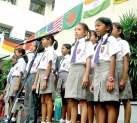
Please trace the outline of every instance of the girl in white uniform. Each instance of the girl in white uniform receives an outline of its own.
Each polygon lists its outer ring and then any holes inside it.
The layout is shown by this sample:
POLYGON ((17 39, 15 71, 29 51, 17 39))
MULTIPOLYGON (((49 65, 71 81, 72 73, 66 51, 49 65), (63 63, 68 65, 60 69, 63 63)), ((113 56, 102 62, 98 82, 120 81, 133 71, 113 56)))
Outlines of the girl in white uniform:
POLYGON ((130 100, 128 100, 133 98, 132 95, 132 91, 130 83, 128 74, 129 62, 129 58, 130 54, 131 54, 129 45, 127 41, 123 40, 124 38, 123 29, 121 25, 117 22, 113 23, 113 29, 112 34, 117 40, 121 50, 120 51, 118 55, 117 54, 117 59, 116 68, 118 69, 116 69, 118 73, 119 91, 120 89, 119 96, 120 101, 122 101, 124 105, 125 114, 124 117, 124 123, 130 123, 131 111, 131 107, 130 100))
POLYGON ((62 105, 63 103, 62 112, 62 120, 61 118, 60 123, 65 123, 65 122, 69 123, 70 121, 70 111, 69 104, 67 107, 67 103, 65 97, 64 99, 65 93, 65 83, 66 83, 69 70, 70 65, 70 61, 71 45, 69 44, 63 44, 61 51, 63 56, 62 60, 60 62, 58 69, 58 78, 57 89, 58 95, 59 93, 62 97, 62 105), (67 113, 67 118, 66 116, 67 113), (65 120, 66 119, 68 120, 65 120))
MULTIPOLYGON (((38 53, 35 59, 31 68, 29 76, 27 80, 27 82, 25 86, 25 91, 24 106, 25 115, 25 119, 24 123, 37 123, 37 109, 38 99, 38 95, 34 92, 36 91, 31 91, 31 89, 35 79, 37 70, 37 67, 40 61, 41 56, 40 53, 44 51, 44 49, 42 45, 43 44, 41 44, 38 50, 38 53)), ((39 42, 33 42, 30 48, 30 51, 34 53, 35 53, 36 50, 39 44, 39 42)), ((28 72, 29 67, 31 62, 32 62, 34 55, 29 61, 27 65, 26 71, 28 72)))
POLYGON ((53 36, 49 36, 42 39, 43 48, 44 47, 46 47, 46 49, 43 54, 39 64, 36 76, 35 81, 32 87, 32 90, 35 90, 36 88, 36 93, 40 94, 41 95, 42 111, 42 123, 46 123, 46 116, 48 117, 47 122, 47 123, 51 123, 52 121, 53 107, 52 94, 55 90, 54 85, 54 77, 53 72, 55 68, 56 58, 57 60, 57 55, 56 55, 54 50, 55 49, 56 51, 57 47, 57 42, 54 38, 53 36), (52 46, 54 43, 54 49, 53 48, 52 46))
POLYGON ((72 123, 76 123, 77 122, 78 108, 78 102, 80 105, 82 110, 81 115, 81 123, 86 123, 87 121, 87 87, 89 83, 89 77, 91 61, 91 58, 94 52, 92 43, 89 41, 85 41, 85 38, 88 32, 88 26, 84 23, 79 23, 75 28, 75 36, 77 39, 77 40, 74 46, 71 51, 71 64, 66 84, 65 94, 65 98, 69 99, 69 102, 71 106, 71 121, 72 123))
MULTIPOLYGON (((94 61, 94 55, 91 60, 91 65, 89 78, 89 82, 87 94, 88 109, 88 123, 93 123, 94 121, 94 96, 90 91, 90 86, 92 82, 94 68, 94 64, 93 59, 94 61)), ((95 46, 96 46, 99 39, 99 38, 94 30, 90 30, 89 33, 90 37, 89 35, 89 39, 92 43, 94 47, 95 50, 95 46)))
MULTIPOLYGON (((27 62, 28 62, 28 57, 24 54, 26 54, 25 50, 21 48, 17 48, 16 50, 15 48, 15 55, 16 55, 18 60, 17 61, 17 62, 14 66, 13 72, 12 75, 12 79, 8 87, 10 102, 10 109, 12 105, 15 97, 18 91, 21 84, 22 79, 25 71, 27 62)), ((16 122, 16 114, 17 113, 13 114, 11 121, 12 123, 16 122)))
POLYGON ((112 31, 112 23, 110 19, 105 17, 101 17, 97 19, 95 23, 96 32, 98 36, 101 36, 101 38, 99 41, 98 45, 97 45, 94 57, 94 62, 96 65, 94 71, 93 81, 91 86, 91 90, 92 90, 94 86, 94 101, 99 103, 99 119, 96 120, 100 122, 98 123, 115 123, 117 122, 118 114, 118 107, 116 108, 115 106, 117 105, 118 106, 119 97, 118 80, 117 74, 115 70, 116 62, 116 55, 119 51, 120 50, 116 39, 114 37, 110 36, 112 31))

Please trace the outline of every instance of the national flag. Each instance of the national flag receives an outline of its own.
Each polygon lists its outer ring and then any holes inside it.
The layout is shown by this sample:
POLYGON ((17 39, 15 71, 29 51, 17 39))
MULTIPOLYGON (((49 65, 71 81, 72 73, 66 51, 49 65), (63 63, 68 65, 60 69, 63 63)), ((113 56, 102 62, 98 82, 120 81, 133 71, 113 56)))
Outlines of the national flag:
POLYGON ((120 3, 128 1, 129 0, 113 0, 114 2, 114 4, 120 4, 120 3))
MULTIPOLYGON (((2 43, 2 48, 8 51, 13 52, 16 47, 18 44, 23 42, 23 40, 20 40, 7 37, 4 37, 3 44, 2 43)), ((17 47, 20 48, 18 47, 22 48, 22 46, 17 47)))
MULTIPOLYGON (((29 43, 25 45, 25 50, 29 50, 32 43, 29 43)), ((27 40, 30 40, 35 38, 35 32, 34 34, 27 38, 27 40)))
POLYGON ((63 19, 63 25, 62 29, 64 30, 69 29, 73 27, 81 21, 83 6, 83 1, 82 3, 78 5, 66 13, 64 14, 63 19))
POLYGON ((99 13, 105 9, 110 5, 110 0, 85 0, 84 5, 84 9, 83 18, 85 18, 85 19, 93 16, 99 13))
POLYGON ((35 36, 38 37, 45 35, 46 35, 47 30, 47 26, 44 27, 37 32, 36 32, 35 36))
POLYGON ((57 31, 62 31, 62 26, 63 16, 62 16, 60 17, 59 17, 55 20, 49 24, 46 26, 48 26, 47 29, 47 33, 51 33, 57 31))

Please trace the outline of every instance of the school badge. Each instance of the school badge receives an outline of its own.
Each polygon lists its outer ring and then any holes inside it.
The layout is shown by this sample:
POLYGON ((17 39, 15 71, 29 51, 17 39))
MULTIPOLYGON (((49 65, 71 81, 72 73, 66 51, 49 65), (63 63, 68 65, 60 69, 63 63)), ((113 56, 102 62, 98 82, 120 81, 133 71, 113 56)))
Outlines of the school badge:
POLYGON ((18 70, 18 67, 16 67, 15 70, 18 70))
POLYGON ((78 49, 77 52, 78 55, 81 51, 81 49, 78 49))
POLYGON ((32 67, 34 68, 36 64, 34 63, 32 67))
POLYGON ((47 56, 43 56, 42 61, 44 61, 46 57, 47 56))
POLYGON ((64 62, 63 66, 64 68, 66 64, 64 62))
POLYGON ((103 53, 105 48, 104 46, 102 47, 101 48, 101 53, 103 53))

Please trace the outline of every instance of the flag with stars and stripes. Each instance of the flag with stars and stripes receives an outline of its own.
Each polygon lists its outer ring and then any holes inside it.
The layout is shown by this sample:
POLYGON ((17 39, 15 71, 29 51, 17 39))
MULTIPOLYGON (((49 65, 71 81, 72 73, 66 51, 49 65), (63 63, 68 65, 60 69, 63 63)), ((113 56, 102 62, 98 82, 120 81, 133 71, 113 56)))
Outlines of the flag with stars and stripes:
POLYGON ((46 26, 48 26, 47 29, 47 33, 51 33, 57 31, 62 31, 62 26, 63 20, 63 16, 62 16, 58 18, 49 24, 46 26))

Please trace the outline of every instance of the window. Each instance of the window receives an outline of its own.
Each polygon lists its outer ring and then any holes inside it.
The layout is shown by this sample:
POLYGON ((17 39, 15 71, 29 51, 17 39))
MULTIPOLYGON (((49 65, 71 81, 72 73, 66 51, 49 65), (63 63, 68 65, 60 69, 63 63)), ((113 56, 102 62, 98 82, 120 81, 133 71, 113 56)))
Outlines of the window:
POLYGON ((0 27, 0 34, 4 34, 2 35, 9 37, 11 31, 12 30, 1 26, 0 27))
POLYGON ((10 3, 14 5, 16 4, 16 0, 0 0, 3 1, 10 3))
POLYGON ((55 6, 55 2, 56 1, 52 2, 52 11, 53 11, 55 6))
POLYGON ((37 13, 40 14, 44 15, 45 11, 45 5, 46 3, 40 0, 31 0, 30 5, 30 6, 29 10, 37 13))

